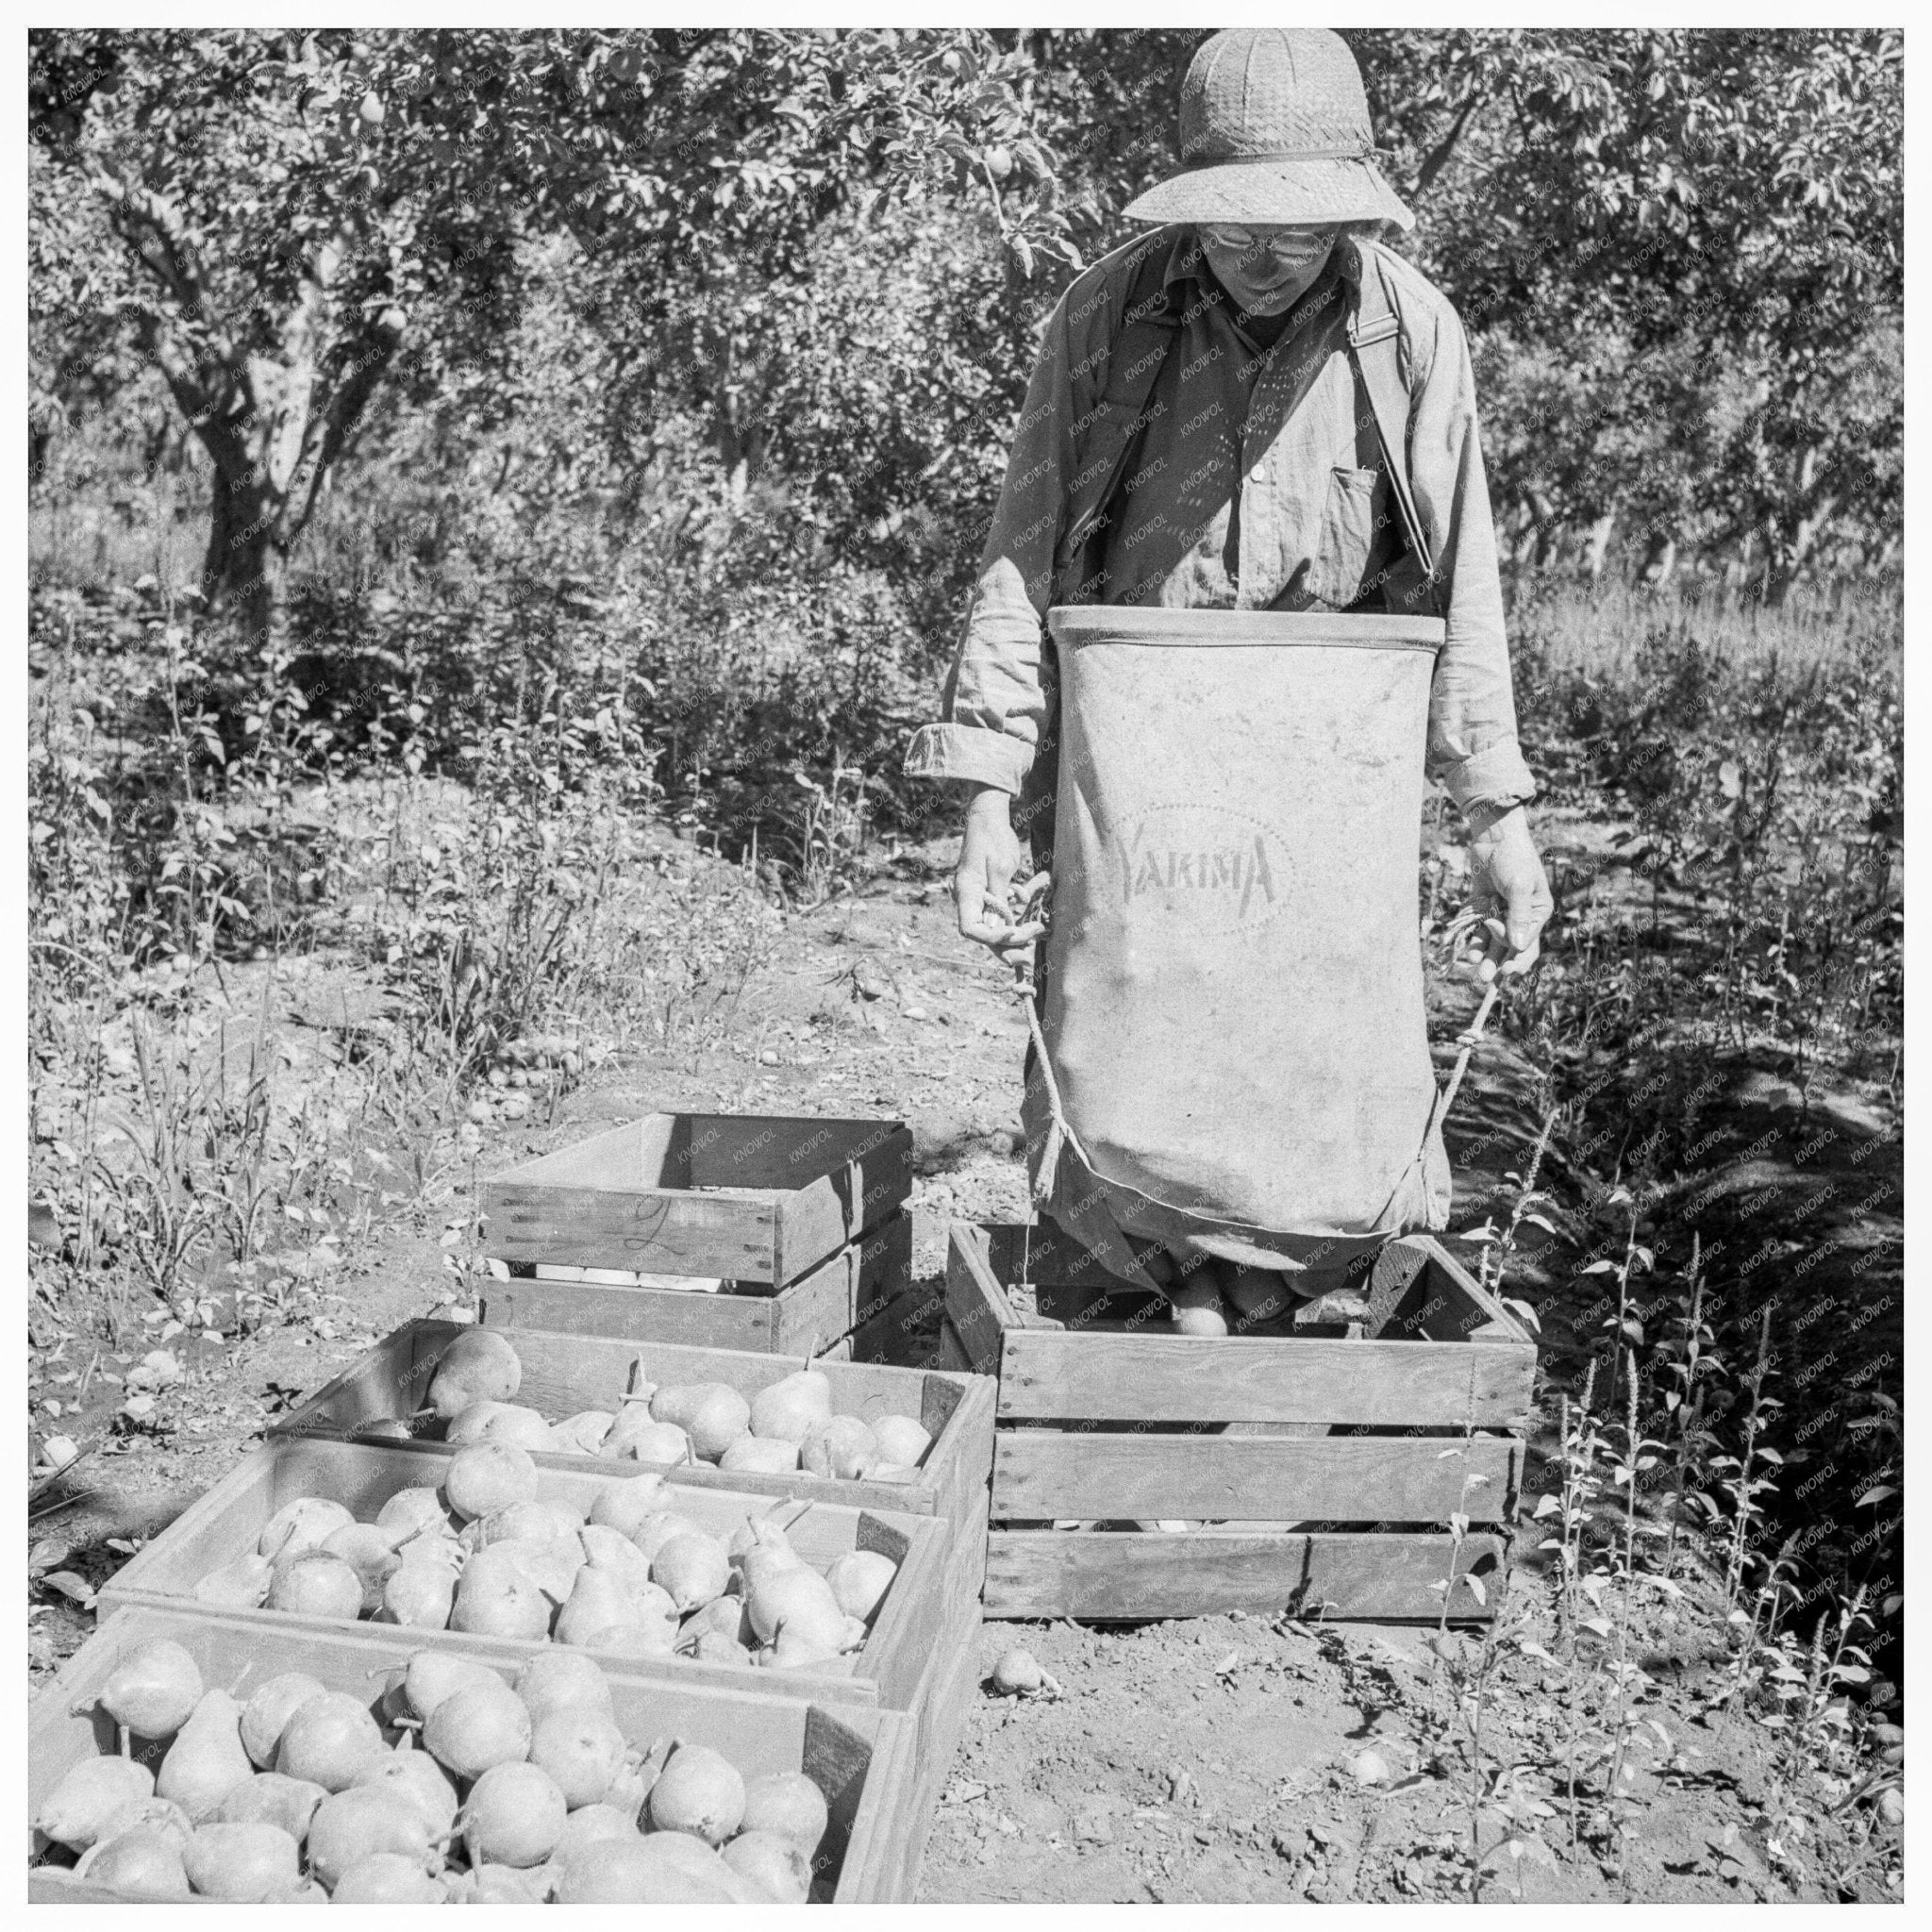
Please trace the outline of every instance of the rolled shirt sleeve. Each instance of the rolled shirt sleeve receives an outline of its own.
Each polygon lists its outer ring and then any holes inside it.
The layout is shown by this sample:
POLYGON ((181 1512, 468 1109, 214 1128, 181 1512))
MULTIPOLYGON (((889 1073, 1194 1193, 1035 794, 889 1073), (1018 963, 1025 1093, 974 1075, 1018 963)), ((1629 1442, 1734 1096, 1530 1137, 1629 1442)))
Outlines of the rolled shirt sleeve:
POLYGON ((1038 749, 1048 703, 1041 677, 1041 633, 1053 589, 1055 557, 1073 481, 1074 417, 1066 299, 1050 319, 1016 429, 1006 475, 969 606, 963 635, 944 691, 942 722, 921 726, 908 748, 904 768, 908 776, 990 785, 1018 794, 1038 749))
POLYGON ((1446 595, 1446 641, 1436 665, 1426 754, 1429 774, 1441 782, 1457 807, 1524 802, 1536 794, 1536 783, 1519 747, 1494 528, 1477 428, 1474 377, 1464 330, 1450 305, 1439 300, 1417 332, 1434 337, 1430 364, 1415 396, 1410 435, 1411 485, 1446 595))

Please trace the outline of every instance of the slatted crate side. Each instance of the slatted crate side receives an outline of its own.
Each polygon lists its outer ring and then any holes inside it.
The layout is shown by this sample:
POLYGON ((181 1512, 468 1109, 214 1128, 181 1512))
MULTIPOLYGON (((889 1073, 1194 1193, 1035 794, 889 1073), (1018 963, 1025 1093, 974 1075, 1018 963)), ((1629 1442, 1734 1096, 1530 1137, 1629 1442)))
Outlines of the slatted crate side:
POLYGON ((1437 1587, 1455 1574, 1446 1615, 1460 1623, 1491 1616, 1507 1539, 1478 1531, 1457 1546, 1447 1533, 1375 1532, 1254 1533, 1233 1526, 1185 1533, 1028 1530, 994 1526, 989 1538, 984 1614, 992 1619, 1066 1617, 1096 1621, 1181 1617, 1225 1613, 1278 1614, 1286 1607, 1302 1616, 1395 1622, 1436 1619, 1444 1612, 1444 1592, 1437 1587), (1466 1583, 1473 1574, 1484 1590, 1481 1599, 1466 1583))
MULTIPOLYGON (((1461 1621, 1489 1613, 1463 1577, 1500 1565, 1507 1539, 1479 1530, 1456 1547, 1445 1524, 1457 1511, 1477 1524, 1507 1524, 1522 1474, 1520 1420, 1529 1405, 1536 1352, 1512 1317, 1430 1240, 1389 1242, 1369 1271, 1361 1338, 1293 1334, 1191 1338, 1101 1324, 1124 1291, 1059 1231, 954 1224, 949 1249, 943 1341, 1000 1383, 984 1601, 986 1615, 1129 1617, 1307 1604, 1335 1616, 1438 1617, 1443 1610, 1461 1621), (1055 1531, 1055 1521, 1108 1522, 1206 1519, 1214 1526, 1179 1534, 1103 1528, 1055 1531), (1028 1310, 1004 1285, 1024 1271, 1039 1307, 1064 1311, 1070 1319, 1028 1310)), ((1161 1303, 1142 1291, 1132 1305, 1142 1319, 1161 1303)))
MULTIPOLYGON (((262 1528, 277 1509, 298 1497, 315 1496, 341 1503, 359 1521, 371 1520, 393 1493, 432 1482, 444 1465, 408 1449, 312 1439, 275 1444, 248 1458, 103 1586, 101 1603, 192 1605, 196 1582, 256 1547, 262 1528)), ((800 1557, 820 1570, 855 1549, 878 1551, 900 1565, 862 1651, 804 1671, 773 1672, 770 1679, 780 1690, 835 1701, 882 1700, 899 1709, 911 1707, 930 1661, 929 1630, 950 1612, 952 1538, 937 1517, 836 1507, 780 1507, 774 1513, 800 1557)), ((767 1510, 769 1498, 674 1485, 667 1488, 665 1506, 725 1540, 750 1516, 767 1510)), ((538 1495, 588 1510, 599 1494, 634 1474, 541 1471, 538 1495)), ((374 1627, 358 1621, 303 1617, 265 1608, 231 1614, 277 1628, 297 1624, 331 1633, 374 1627)), ((429 1648, 463 1648, 487 1641, 521 1657, 546 1646, 533 1640, 483 1640, 457 1631, 411 1631, 429 1648)), ((637 1666, 728 1684, 741 1667, 677 1658, 641 1661, 637 1666)))
POLYGON ((877 1225, 789 1285, 751 1284, 711 1291, 517 1278, 487 1285, 480 1317, 487 1325, 597 1335, 636 1341, 791 1355, 835 1342, 903 1291, 910 1277, 912 1233, 909 1215, 896 1210, 877 1225))
MULTIPOLYGON (((841 1362, 819 1362, 832 1386, 835 1409, 871 1422, 891 1413, 918 1420, 934 1439, 911 1483, 829 1480, 802 1474, 762 1474, 694 1465, 660 1471, 684 1485, 912 1513, 945 1513, 987 1483, 991 1456, 991 1390, 973 1397, 970 1383, 957 1374, 841 1362)), ((803 1358, 519 1329, 511 1340, 524 1368, 516 1401, 558 1421, 588 1408, 616 1409, 631 1386, 632 1366, 641 1360, 648 1379, 660 1384, 725 1381, 749 1398, 804 1366, 803 1358)), ((276 1437, 337 1434, 399 1411, 406 1378, 409 1401, 421 1403, 441 1353, 465 1324, 425 1321, 395 1332, 271 1431, 276 1437)), ((598 1457, 537 1451, 539 1467, 608 1473, 628 1465, 598 1457)), ((420 1439, 402 1447, 449 1454, 440 1441, 420 1439)))
POLYGON ((906 1204, 912 1177, 912 1139, 901 1122, 676 1114, 669 1127, 635 1124, 491 1178, 481 1191, 491 1253, 505 1261, 702 1275, 784 1285, 797 1278, 906 1204))
MULTIPOLYGON (((912 1831, 911 1717, 850 1704, 831 1709, 737 1679, 727 1687, 663 1681, 607 1666, 617 1723, 638 1747, 670 1735, 719 1750, 746 1775, 802 1770, 825 1794, 830 1820, 819 1855, 824 1873, 813 1899, 843 1904, 910 1902, 903 1874, 903 1848, 912 1831)), ((236 1617, 137 1607, 116 1610, 29 1707, 28 1808, 31 1819, 56 1785, 82 1758, 118 1750, 113 1725, 92 1707, 101 1688, 124 1657, 141 1644, 166 1638, 189 1650, 208 1681, 242 1695, 282 1672, 299 1670, 366 1701, 376 1717, 388 1674, 406 1663, 415 1633, 367 1627, 325 1635, 262 1627, 236 1617)), ((37 1866, 29 1874, 38 1896, 80 1902, 99 1892, 62 1869, 37 1866)), ((523 1660, 473 1641, 464 1652, 511 1680, 523 1660)), ((136 1755, 157 1764, 166 1746, 164 1740, 141 1744, 136 1755)), ((34 1834, 29 1856, 46 1848, 34 1834)))

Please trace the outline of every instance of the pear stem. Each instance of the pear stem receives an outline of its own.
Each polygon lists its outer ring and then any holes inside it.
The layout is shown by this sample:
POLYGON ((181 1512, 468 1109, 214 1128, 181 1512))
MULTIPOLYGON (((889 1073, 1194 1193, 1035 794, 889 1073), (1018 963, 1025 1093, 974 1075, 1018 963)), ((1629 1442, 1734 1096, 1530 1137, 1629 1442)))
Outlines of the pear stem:
POLYGON ((128 1726, 124 1724, 118 1725, 120 1755, 124 1759, 131 1758, 131 1736, 128 1726))

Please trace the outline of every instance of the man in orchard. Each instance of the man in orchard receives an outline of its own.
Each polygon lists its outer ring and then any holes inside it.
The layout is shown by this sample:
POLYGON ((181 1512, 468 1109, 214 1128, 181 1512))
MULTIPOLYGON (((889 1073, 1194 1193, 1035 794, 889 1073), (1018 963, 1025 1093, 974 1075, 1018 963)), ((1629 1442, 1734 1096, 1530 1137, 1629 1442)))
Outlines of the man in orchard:
MULTIPOLYGON (((1077 276, 1048 323, 939 722, 919 731, 906 759, 908 774, 961 783, 971 794, 955 885, 961 934, 1008 955, 1039 933, 1014 894, 1023 830, 1050 867, 1060 738, 1056 658, 1041 637, 1049 610, 1093 605, 1159 610, 1441 620, 1426 707, 1426 772, 1446 789, 1468 826, 1475 908, 1488 922, 1484 977, 1523 973, 1534 960, 1552 899, 1524 811, 1536 787, 1518 746, 1497 561, 1465 335, 1447 299, 1377 237, 1414 220, 1378 175, 1360 74, 1344 42, 1325 30, 1246 30, 1215 34, 1194 56, 1181 91, 1181 169, 1125 211, 1158 226, 1077 276)), ((1243 1219, 1238 1201, 1225 1213, 1104 1221, 1127 1235, 1125 1271, 1166 1285, 1192 1273, 1243 1309, 1255 1299, 1232 1291, 1253 1269, 1296 1272, 1312 1252, 1243 1219)), ((1147 741, 1146 760, 1193 760, 1206 773, 1225 747, 1189 741, 1178 727, 1172 742, 1147 741)), ((1047 1197, 1060 1146, 1028 1123, 1038 1191, 1047 1197)), ((1439 1145, 1427 1218, 1447 1213, 1446 1163, 1439 1145)), ((1057 1124, 1060 1098, 1038 1055, 1029 1065, 1029 1102, 1046 1078, 1057 1124)), ((1391 1233, 1405 1214, 1393 1208, 1347 1234, 1391 1233)), ((1250 1050, 1266 1052, 1272 1029, 1257 1018, 1250 1050)), ((1254 732, 1286 731, 1292 720, 1255 717, 1254 732)), ((1094 944, 1083 932, 1056 936, 1063 947, 1094 944)), ((1060 1211, 1091 1241, 1093 1223, 1060 1211)))

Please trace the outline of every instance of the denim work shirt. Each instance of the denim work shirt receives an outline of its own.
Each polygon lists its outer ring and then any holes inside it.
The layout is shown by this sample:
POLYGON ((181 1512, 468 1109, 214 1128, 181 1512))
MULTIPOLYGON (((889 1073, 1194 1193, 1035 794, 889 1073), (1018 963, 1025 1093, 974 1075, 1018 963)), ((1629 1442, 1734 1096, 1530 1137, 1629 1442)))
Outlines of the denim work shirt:
POLYGON ((1434 556, 1446 640, 1434 671, 1426 766, 1459 807, 1524 802, 1537 789, 1518 745, 1493 526, 1477 434, 1472 368, 1462 326, 1447 299, 1402 257, 1343 232, 1319 279, 1299 300, 1269 348, 1269 321, 1241 317, 1212 275, 1190 226, 1160 231, 1170 250, 1161 284, 1168 316, 1178 323, 1145 409, 1141 441, 1077 589, 1057 581, 1057 559, 1081 453, 1076 432, 1103 408, 1109 360, 1146 239, 1115 251, 1074 281, 1047 325, 944 699, 944 722, 921 727, 906 755, 907 774, 1036 792, 1052 745, 1055 679, 1042 620, 1055 600, 1201 608, 1428 612, 1398 592, 1422 581, 1404 539, 1367 399, 1347 349, 1346 326, 1363 272, 1379 272, 1399 326, 1400 370, 1409 395, 1409 473, 1417 513, 1434 556))

